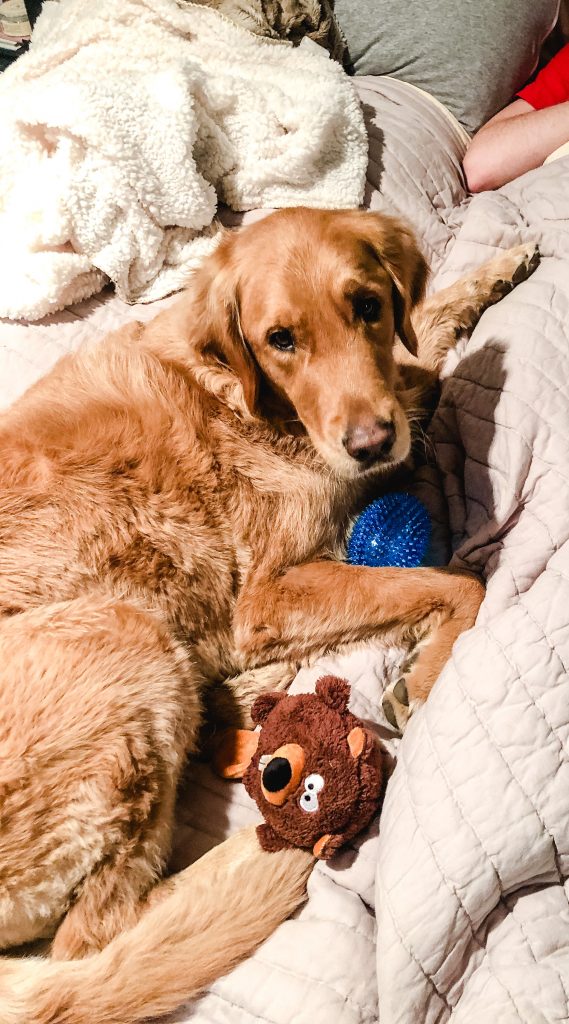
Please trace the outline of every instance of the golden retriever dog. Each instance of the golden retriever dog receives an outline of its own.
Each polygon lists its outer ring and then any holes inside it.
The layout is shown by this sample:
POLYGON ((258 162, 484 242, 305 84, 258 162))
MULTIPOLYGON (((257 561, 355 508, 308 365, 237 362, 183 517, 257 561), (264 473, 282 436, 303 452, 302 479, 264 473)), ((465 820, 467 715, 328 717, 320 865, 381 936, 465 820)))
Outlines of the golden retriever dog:
POLYGON ((341 561, 350 519, 378 486, 393 487, 393 473, 410 458, 414 425, 430 410, 441 362, 459 332, 535 266, 532 247, 512 249, 428 301, 422 301, 427 269, 411 232, 398 221, 378 214, 297 209, 279 212, 224 238, 180 299, 145 327, 137 322, 63 360, 0 418, 0 946, 6 948, 52 935, 51 959, 0 962, 1 1024, 125 1024, 168 1011, 203 988, 261 942, 302 900, 313 858, 306 851, 261 852, 252 829, 240 834, 177 877, 159 884, 169 853, 176 791, 184 761, 196 748, 204 707, 222 682, 244 721, 255 694, 288 682, 299 664, 322 650, 377 637, 427 636, 406 678, 408 696, 389 705, 396 721, 427 696, 460 633, 474 623, 484 590, 471 574, 439 570, 353 567, 341 561))

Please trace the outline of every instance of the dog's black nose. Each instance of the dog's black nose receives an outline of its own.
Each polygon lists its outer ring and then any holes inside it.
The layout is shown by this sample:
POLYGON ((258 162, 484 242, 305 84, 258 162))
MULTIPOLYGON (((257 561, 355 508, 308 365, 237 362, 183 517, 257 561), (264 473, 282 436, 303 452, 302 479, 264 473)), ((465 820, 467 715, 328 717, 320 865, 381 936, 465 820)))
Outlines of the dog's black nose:
POLYGON ((267 792, 276 793, 284 789, 290 781, 292 777, 292 771, 290 762, 285 758, 278 756, 273 758, 265 767, 262 776, 262 783, 267 792))
POLYGON ((378 461, 386 459, 392 449, 395 438, 395 428, 393 422, 378 419, 365 425, 358 425, 348 429, 343 439, 343 444, 348 454, 358 462, 372 464, 378 461))

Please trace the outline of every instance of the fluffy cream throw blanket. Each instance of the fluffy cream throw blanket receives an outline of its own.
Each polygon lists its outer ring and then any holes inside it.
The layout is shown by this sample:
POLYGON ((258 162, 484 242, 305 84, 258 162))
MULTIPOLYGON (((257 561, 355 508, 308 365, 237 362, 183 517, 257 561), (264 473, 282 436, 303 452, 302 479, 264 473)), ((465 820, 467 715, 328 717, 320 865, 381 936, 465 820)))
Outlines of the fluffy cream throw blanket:
POLYGON ((0 317, 37 319, 97 291, 109 278, 126 301, 151 301, 181 287, 192 267, 215 245, 212 228, 219 200, 236 210, 297 205, 355 207, 362 201, 368 147, 361 110, 350 80, 323 48, 306 38, 298 45, 254 34, 209 7, 173 0, 98 0, 94 5, 81 0, 48 0, 36 26, 31 50, 0 77, 0 317))

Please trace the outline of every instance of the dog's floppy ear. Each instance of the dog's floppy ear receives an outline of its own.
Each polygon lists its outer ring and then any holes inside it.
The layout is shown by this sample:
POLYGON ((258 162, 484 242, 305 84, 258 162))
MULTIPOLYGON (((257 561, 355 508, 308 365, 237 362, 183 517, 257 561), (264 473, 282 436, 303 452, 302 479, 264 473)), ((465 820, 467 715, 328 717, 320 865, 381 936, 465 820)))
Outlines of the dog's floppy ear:
POLYGON ((366 227, 366 238, 372 247, 376 257, 391 277, 393 282, 393 301, 396 331, 404 345, 413 355, 417 355, 417 338, 411 322, 411 311, 423 297, 427 278, 428 268, 414 235, 410 228, 396 218, 382 214, 364 213, 363 217, 366 227))
POLYGON ((195 274, 188 289, 195 332, 193 373, 200 383, 243 417, 251 419, 255 414, 259 381, 259 370, 242 334, 239 316, 239 283, 233 255, 235 243, 234 233, 228 232, 214 251, 195 274))

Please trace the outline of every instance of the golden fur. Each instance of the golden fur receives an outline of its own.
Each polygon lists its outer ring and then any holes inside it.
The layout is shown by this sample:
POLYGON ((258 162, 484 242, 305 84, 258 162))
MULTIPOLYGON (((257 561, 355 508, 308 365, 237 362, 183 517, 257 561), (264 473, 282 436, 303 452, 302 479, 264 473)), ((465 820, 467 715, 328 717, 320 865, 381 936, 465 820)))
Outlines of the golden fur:
POLYGON ((297 664, 322 649, 384 635, 430 631, 407 680, 412 702, 426 697, 459 633, 473 623, 482 595, 481 584, 470 575, 440 571, 354 568, 339 561, 349 520, 370 492, 409 457, 413 424, 431 402, 440 365, 459 328, 468 328, 530 259, 527 246, 512 251, 420 306, 427 271, 411 233, 395 220, 374 213, 294 210, 278 213, 224 239, 179 301, 146 326, 135 323, 63 360, 0 419, 0 946, 6 947, 55 932, 51 957, 69 960, 107 948, 79 964, 3 962, 0 993, 1 1024, 125 1024, 174 1007, 254 948, 301 899, 311 859, 303 852, 263 855, 250 832, 232 842, 245 881, 233 887, 225 874, 213 884, 211 864, 227 865, 222 852, 155 890, 169 853, 175 792, 185 759, 196 747, 204 705, 221 682, 244 717, 255 693, 288 682, 297 664), (294 340, 294 351, 274 348, 275 336, 294 340))

